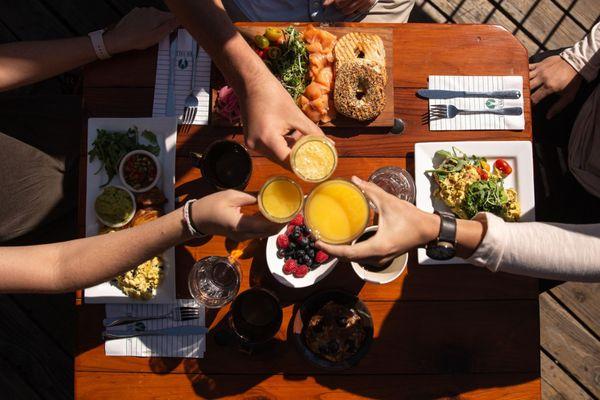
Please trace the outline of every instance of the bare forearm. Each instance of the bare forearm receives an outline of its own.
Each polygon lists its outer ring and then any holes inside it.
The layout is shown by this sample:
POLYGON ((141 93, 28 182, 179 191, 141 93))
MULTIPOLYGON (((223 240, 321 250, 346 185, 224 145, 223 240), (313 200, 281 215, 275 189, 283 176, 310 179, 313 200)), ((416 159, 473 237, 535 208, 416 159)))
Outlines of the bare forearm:
POLYGON ((179 209, 162 218, 140 226, 113 233, 55 244, 24 247, 10 247, 0 248, 0 292, 63 292, 91 286, 107 280, 140 264, 146 260, 161 253, 168 248, 189 239, 182 218, 182 211, 179 209))
POLYGON ((70 70, 95 60, 96 56, 88 36, 74 38, 46 41, 18 42, 0 45, 0 91, 4 91, 43 80, 70 70))
POLYGON ((249 86, 253 85, 263 77, 271 75, 268 69, 260 59, 253 51, 235 27, 226 13, 220 0, 201 2, 193 0, 165 0, 168 6, 177 18, 208 53, 229 82, 239 94, 245 93, 249 86))

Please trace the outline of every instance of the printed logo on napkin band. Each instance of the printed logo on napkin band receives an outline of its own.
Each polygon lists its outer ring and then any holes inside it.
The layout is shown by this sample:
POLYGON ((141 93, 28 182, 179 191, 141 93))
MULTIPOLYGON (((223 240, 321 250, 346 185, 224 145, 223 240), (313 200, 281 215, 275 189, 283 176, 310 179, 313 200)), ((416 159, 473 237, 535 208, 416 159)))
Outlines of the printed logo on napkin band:
POLYGON ((499 109, 503 108, 503 100, 501 99, 487 99, 485 103, 486 108, 487 108, 491 110, 495 109, 499 109))
POLYGON ((178 60, 178 67, 183 70, 187 68, 188 67, 188 63, 187 59, 183 58, 178 60))

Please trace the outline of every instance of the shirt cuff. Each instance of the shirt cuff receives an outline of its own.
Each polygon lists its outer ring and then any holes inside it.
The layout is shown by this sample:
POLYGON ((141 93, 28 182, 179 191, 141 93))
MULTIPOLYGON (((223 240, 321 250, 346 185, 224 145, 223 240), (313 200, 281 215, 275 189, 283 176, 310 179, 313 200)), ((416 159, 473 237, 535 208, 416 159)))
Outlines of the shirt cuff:
POLYGON ((494 272, 498 272, 504 253, 507 240, 507 233, 506 224, 501 218, 489 213, 478 213, 473 219, 480 221, 486 226, 486 233, 481 243, 475 251, 466 261, 476 266, 485 267, 494 272))
POLYGON ((584 68, 588 62, 585 58, 576 55, 573 48, 567 48, 560 53, 560 57, 564 60, 580 74, 587 82, 592 82, 595 78, 593 68, 584 68))

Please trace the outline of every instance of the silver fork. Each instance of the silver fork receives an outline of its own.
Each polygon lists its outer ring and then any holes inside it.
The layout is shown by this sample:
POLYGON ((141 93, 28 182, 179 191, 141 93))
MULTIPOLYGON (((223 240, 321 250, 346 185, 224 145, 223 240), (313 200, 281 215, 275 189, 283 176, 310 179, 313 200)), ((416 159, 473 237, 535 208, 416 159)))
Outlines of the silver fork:
POLYGON ((186 132, 189 130, 195 119, 197 112, 199 101, 194 93, 196 72, 196 60, 198 52, 198 46, 197 44, 193 52, 192 61, 192 75, 190 93, 186 98, 185 101, 184 113, 182 119, 182 131, 186 132))
POLYGON ((174 321, 184 321, 196 319, 200 318, 200 308, 196 307, 175 307, 169 312, 165 314, 157 316, 147 317, 126 316, 111 318, 105 318, 103 321, 103 327, 109 327, 132 323, 134 322, 169 318, 174 321))
POLYGON ((524 112, 521 107, 512 107, 496 109, 467 110, 459 109, 452 105, 432 105, 430 111, 430 119, 453 118, 459 114, 469 115, 478 114, 485 114, 508 115, 520 115, 524 112))

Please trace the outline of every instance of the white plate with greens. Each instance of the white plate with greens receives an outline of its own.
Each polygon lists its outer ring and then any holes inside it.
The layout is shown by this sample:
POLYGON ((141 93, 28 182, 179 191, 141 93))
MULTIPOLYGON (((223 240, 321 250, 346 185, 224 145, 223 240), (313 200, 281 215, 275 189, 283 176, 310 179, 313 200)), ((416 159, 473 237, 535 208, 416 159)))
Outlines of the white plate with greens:
MULTIPOLYGON (((504 189, 515 188, 521 208, 520 222, 535 221, 535 198, 533 172, 533 160, 531 143, 527 141, 464 141, 462 142, 431 142, 415 144, 415 173, 416 195, 416 206, 425 211, 431 212, 435 210, 444 211, 451 211, 439 197, 433 195, 438 185, 427 171, 434 168, 434 159, 437 151, 442 150, 452 152, 454 148, 470 156, 485 157, 492 170, 494 162, 498 159, 505 159, 512 168, 512 173, 503 180, 504 189)), ((425 249, 418 249, 418 263, 427 265, 436 264, 452 264, 465 263, 463 259, 456 257, 447 261, 433 260, 426 255, 425 249)))
MULTIPOLYGON (((163 212, 168 213, 174 209, 175 197, 174 191, 175 183, 175 158, 177 131, 177 122, 175 117, 159 117, 157 118, 89 118, 88 125, 87 152, 91 151, 99 132, 104 131, 111 133, 124 133, 130 129, 137 128, 137 139, 143 148, 155 151, 159 150, 157 157, 161 164, 162 172, 157 186, 163 193, 167 200, 163 212), (144 131, 151 131, 154 135, 144 133, 144 131)), ((112 283, 107 282, 85 289, 84 295, 86 303, 171 303, 176 300, 175 285, 175 255, 174 248, 170 248, 161 255, 164 265, 162 282, 158 287, 153 298, 149 300, 139 300, 128 296, 112 283)), ((118 157, 113 157, 116 165, 116 174, 109 178, 101 163, 97 158, 92 161, 88 154, 86 188, 86 237, 98 235, 101 225, 96 217, 94 206, 95 199, 102 192, 104 184, 123 186, 118 174, 118 157)), ((135 243, 125 244, 125 246, 139 245, 135 243)))

